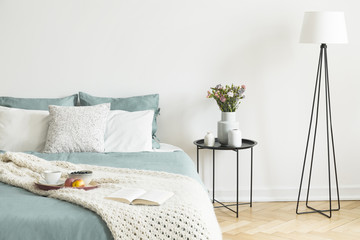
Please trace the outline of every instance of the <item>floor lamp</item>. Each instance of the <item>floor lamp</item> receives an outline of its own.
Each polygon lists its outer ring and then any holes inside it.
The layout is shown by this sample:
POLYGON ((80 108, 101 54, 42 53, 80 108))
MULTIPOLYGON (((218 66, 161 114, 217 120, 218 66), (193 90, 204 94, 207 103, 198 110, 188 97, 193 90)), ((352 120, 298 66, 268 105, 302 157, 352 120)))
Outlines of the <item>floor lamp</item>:
POLYGON ((318 64, 317 73, 313 98, 311 114, 304 159, 297 201, 296 214, 319 213, 329 218, 332 216, 332 211, 338 211, 340 208, 340 203, 338 183, 336 164, 331 112, 329 79, 327 55, 327 44, 340 43, 347 43, 347 35, 344 14, 343 12, 305 12, 302 28, 300 40, 301 43, 315 43, 320 44, 320 54, 318 64), (320 96, 322 87, 324 87, 325 96, 326 120, 327 154, 328 190, 329 209, 321 210, 317 209, 309 205, 309 194, 311 186, 311 181, 314 159, 314 155, 318 124, 319 108, 320 96), (310 165, 308 179, 306 199, 306 207, 310 211, 299 212, 299 204, 303 182, 306 163, 308 154, 308 149, 310 154, 310 165), (333 161, 334 171, 337 199, 337 207, 333 208, 331 204, 332 200, 331 186, 331 163, 333 161), (324 83, 322 83, 322 76, 324 76, 324 83), (312 137, 312 144, 308 145, 312 137))

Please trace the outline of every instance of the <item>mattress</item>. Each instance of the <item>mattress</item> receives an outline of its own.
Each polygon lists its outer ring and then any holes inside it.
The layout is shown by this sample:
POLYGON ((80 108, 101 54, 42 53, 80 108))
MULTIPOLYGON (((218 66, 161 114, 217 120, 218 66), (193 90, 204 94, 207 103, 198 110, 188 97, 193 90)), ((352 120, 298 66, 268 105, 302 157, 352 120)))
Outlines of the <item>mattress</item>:
MULTIPOLYGON (((71 203, 50 198, 39 196, 22 189, 5 184, 0 182, 0 240, 31 239, 44 239, 48 240, 57 239, 94 239, 98 240, 107 239, 112 239, 112 236, 104 221, 96 214, 91 211, 71 203)), ((151 152, 127 153, 90 153, 86 152, 78 153, 64 153, 50 154, 31 152, 29 153, 50 161, 57 160, 68 161, 72 163, 76 163, 125 168, 161 171, 185 175, 195 179, 201 182, 190 157, 182 151, 173 151, 173 149, 164 147, 165 151, 159 150, 151 152)))

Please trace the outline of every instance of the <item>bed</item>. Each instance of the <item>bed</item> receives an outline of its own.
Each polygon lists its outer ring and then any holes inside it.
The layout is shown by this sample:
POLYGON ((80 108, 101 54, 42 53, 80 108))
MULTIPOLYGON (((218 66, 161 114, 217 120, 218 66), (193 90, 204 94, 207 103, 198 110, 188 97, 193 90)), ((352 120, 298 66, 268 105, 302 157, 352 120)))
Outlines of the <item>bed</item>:
MULTIPOLYGON (((10 240, 15 239, 94 239, 98 240, 107 239, 221 239, 221 233, 209 199, 199 198, 199 202, 193 206, 189 204, 185 212, 181 207, 166 208, 167 204, 172 204, 172 197, 159 211, 165 211, 157 218, 153 218, 152 222, 135 217, 139 215, 139 209, 152 208, 151 211, 158 211, 154 206, 125 206, 133 212, 133 220, 131 228, 126 230, 131 234, 114 235, 113 227, 109 230, 109 223, 93 211, 73 203, 43 196, 9 184, 3 179, 0 183, 0 239, 10 240), (202 208, 207 210, 201 222, 196 222, 187 215, 187 211, 197 212, 197 208, 202 208), (182 216, 180 223, 191 227, 186 227, 173 220, 176 211, 176 216, 182 216), (191 229, 199 229, 200 224, 204 232, 196 232, 191 229), (167 224, 159 227, 159 219, 167 224), (175 209, 170 211, 165 209, 175 209), (170 231, 168 235, 165 231, 170 231)), ((92 151, 61 151, 57 146, 64 144, 60 133, 54 131, 55 139, 49 140, 49 133, 53 125, 49 124, 46 136, 42 143, 42 147, 36 146, 30 146, 34 149, 42 148, 48 151, 21 151, 49 162, 62 162, 74 164, 82 164, 120 169, 130 169, 126 171, 142 171, 143 174, 156 172, 171 177, 182 176, 195 185, 199 196, 207 195, 190 157, 180 149, 166 144, 159 144, 156 140, 156 118, 159 112, 157 94, 125 99, 99 98, 81 92, 80 105, 85 106, 93 106, 109 102, 113 111, 117 110, 137 113, 146 110, 154 110, 150 120, 150 127, 146 127, 151 137, 139 145, 137 140, 130 140, 132 147, 138 148, 142 151, 132 151, 126 143, 117 144, 119 138, 128 134, 125 130, 114 136, 105 137, 103 148, 113 150, 117 148, 125 151, 104 151, 100 152, 92 151), (145 145, 147 149, 140 149, 145 145), (106 144, 106 138, 110 144, 106 144)), ((73 106, 78 105, 78 94, 59 99, 27 99, 0 97, 0 105, 18 111, 31 111, 31 115, 36 111, 46 111, 49 105, 66 106, 73 106)), ((2 150, 9 148, 9 142, 13 141, 13 145, 16 138, 9 135, 6 129, 0 128, 0 146, 2 150)), ((121 115, 122 121, 130 119, 132 123, 137 121, 126 115, 121 115)), ((44 133, 36 135, 33 129, 29 137, 37 135, 38 139, 44 138, 44 133)), ((0 126, 2 119, 9 117, 2 115, 2 111, 9 111, 9 109, 0 109, 0 126)), ((176 187, 186 195, 187 188, 176 187)), ((117 204, 120 211, 125 205, 117 204)), ((4 173, 4 169, 0 169, 0 177, 4 173)), ((107 126, 102 133, 108 131, 107 126)), ((12 112, 10 118, 15 118, 12 112)), ((143 126, 144 121, 139 121, 143 126)), ((64 140, 69 143, 69 138, 64 140)), ((22 144, 23 150, 27 149, 22 144)), ((97 147, 94 143, 91 147, 97 147)), ((114 211, 115 216, 118 211, 114 211)))

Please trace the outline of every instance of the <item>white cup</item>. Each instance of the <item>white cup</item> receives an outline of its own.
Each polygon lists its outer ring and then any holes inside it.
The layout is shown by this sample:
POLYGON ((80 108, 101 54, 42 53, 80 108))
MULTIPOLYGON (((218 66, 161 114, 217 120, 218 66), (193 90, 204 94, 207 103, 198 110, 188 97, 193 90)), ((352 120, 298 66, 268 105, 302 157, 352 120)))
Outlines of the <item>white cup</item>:
POLYGON ((242 135, 240 130, 238 129, 233 129, 228 132, 228 142, 229 146, 234 147, 241 147, 242 145, 242 135))
POLYGON ((48 171, 44 171, 41 175, 45 180, 48 184, 56 184, 59 180, 61 176, 61 171, 56 171, 46 170, 48 171))

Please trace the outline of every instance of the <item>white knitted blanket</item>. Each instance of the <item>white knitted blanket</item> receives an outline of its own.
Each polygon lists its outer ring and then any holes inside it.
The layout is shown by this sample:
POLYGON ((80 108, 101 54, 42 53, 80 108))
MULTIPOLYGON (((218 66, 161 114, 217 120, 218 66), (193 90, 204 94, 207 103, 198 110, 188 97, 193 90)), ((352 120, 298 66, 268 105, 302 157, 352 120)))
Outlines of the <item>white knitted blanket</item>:
POLYGON ((8 152, 0 155, 0 181, 15 186, 20 187, 37 194, 66 201, 80 205, 98 214, 106 223, 115 239, 221 239, 221 232, 210 201, 201 184, 191 178, 181 175, 162 172, 105 167, 81 164, 74 164, 63 161, 48 161, 29 154, 8 152), (87 191, 70 188, 64 188, 56 190, 44 191, 37 188, 34 183, 40 179, 40 173, 48 169, 62 171, 64 178, 69 171, 87 169, 93 171, 93 181, 100 184, 99 188, 87 191), (137 187, 145 189, 161 189, 175 192, 174 196, 160 206, 138 206, 130 205, 103 198, 122 187, 137 187))

